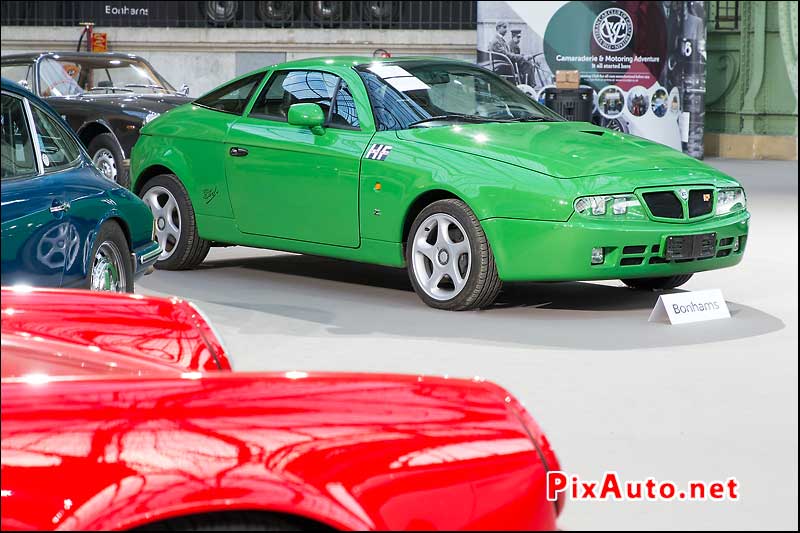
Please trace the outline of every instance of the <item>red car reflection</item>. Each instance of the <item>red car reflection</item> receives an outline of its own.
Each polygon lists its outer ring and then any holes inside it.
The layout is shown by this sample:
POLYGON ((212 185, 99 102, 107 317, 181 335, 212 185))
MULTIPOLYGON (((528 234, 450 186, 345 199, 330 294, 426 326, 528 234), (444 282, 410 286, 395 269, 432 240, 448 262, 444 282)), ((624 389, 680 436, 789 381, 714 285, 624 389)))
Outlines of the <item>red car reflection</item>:
POLYGON ((545 498, 545 472, 561 468, 546 438, 528 413, 504 389, 486 381, 380 374, 232 373, 224 351, 212 329, 194 307, 180 300, 68 291, 7 292, 2 292, 2 529, 116 530, 134 528, 228 530, 242 527, 366 529, 554 529, 561 504, 545 498))

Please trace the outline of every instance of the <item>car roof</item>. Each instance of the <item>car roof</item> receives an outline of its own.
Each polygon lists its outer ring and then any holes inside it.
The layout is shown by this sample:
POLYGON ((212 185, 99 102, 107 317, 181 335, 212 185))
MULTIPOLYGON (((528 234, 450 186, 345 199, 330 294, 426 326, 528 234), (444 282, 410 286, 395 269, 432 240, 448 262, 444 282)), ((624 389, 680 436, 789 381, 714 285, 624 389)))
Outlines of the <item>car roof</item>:
POLYGON ((254 72, 271 69, 327 67, 348 68, 377 63, 397 65, 416 63, 437 63, 472 64, 467 61, 443 57, 423 56, 408 56, 384 58, 376 58, 368 56, 321 56, 312 58, 300 59, 266 66, 260 69, 256 69, 254 72))
POLYGON ((68 59, 73 58, 101 58, 105 57, 112 58, 123 58, 143 60, 142 56, 120 52, 84 52, 62 51, 48 51, 44 52, 36 52, 12 54, 2 56, 2 63, 22 60, 33 61, 43 57, 50 57, 58 55, 59 57, 68 59))

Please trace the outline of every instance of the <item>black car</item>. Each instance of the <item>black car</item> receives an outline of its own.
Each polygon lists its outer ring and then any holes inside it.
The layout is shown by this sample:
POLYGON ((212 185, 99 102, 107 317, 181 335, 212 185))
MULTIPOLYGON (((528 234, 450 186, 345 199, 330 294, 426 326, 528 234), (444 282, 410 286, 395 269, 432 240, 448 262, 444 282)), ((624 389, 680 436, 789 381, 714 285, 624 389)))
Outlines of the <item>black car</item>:
POLYGON ((129 154, 137 140, 142 126, 162 113, 176 106, 190 101, 185 86, 178 92, 142 58, 135 55, 120 53, 49 52, 41 53, 7 55, 1 58, 2 76, 16 82, 47 101, 72 127, 86 147, 95 164, 107 178, 127 187, 129 186, 129 154))

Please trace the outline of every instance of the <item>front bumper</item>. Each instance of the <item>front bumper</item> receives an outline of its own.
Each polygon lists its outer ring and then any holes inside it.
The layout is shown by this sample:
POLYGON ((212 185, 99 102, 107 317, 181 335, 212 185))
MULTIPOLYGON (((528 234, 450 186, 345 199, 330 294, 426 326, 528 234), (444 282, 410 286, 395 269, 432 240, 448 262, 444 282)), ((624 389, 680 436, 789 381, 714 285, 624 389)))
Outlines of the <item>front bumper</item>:
POLYGON ((695 223, 671 223, 648 221, 626 222, 615 220, 592 221, 574 216, 566 222, 558 222, 495 218, 482 220, 482 225, 493 251, 500 278, 504 281, 567 281, 621 279, 643 277, 659 277, 698 272, 734 266, 741 261, 747 238, 750 214, 746 210, 733 214, 709 219, 695 223), (666 237, 702 234, 716 232, 717 244, 715 257, 667 262, 664 258, 666 237), (601 265, 591 265, 592 248, 604 248, 605 260, 601 265), (734 251, 737 241, 739 248, 734 251))
POLYGON ((158 242, 152 242, 144 246, 138 248, 131 254, 133 263, 134 279, 138 279, 143 275, 151 273, 158 258, 161 254, 162 250, 158 242))

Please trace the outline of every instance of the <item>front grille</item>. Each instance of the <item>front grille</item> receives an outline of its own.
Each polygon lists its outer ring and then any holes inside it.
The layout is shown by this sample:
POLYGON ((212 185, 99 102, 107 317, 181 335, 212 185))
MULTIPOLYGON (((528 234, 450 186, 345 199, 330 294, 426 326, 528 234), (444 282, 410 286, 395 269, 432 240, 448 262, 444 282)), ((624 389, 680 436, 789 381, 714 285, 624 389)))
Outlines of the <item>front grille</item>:
POLYGON ((647 247, 644 245, 639 245, 635 246, 625 246, 623 249, 623 255, 636 254, 641 254, 645 253, 647 247))
POLYGON ((683 211, 681 203, 676 195, 670 191, 647 192, 642 195, 649 209, 653 216, 662 218, 683 219, 683 211))
POLYGON ((701 189, 697 190, 691 190, 689 193, 688 203, 689 211, 689 217, 692 218, 702 216, 711 213, 713 206, 713 190, 709 189, 701 189))

